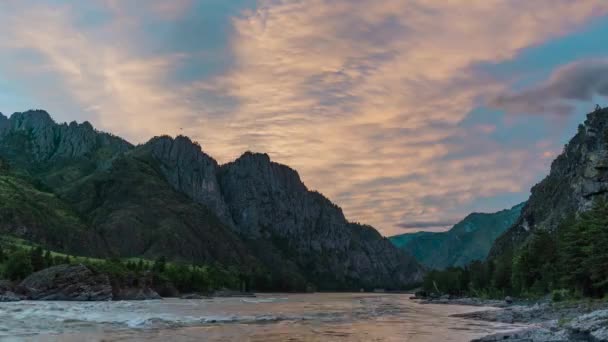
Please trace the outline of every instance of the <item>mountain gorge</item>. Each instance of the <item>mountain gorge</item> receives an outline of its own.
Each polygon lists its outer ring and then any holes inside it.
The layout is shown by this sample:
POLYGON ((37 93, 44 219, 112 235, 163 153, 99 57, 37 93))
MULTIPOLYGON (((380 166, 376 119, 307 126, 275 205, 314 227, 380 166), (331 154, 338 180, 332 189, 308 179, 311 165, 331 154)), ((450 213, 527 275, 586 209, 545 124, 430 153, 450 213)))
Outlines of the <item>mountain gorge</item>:
POLYGON ((396 248, 371 227, 350 223, 344 216, 341 209, 319 193, 308 190, 295 170, 271 161, 268 155, 248 152, 232 163, 220 165, 187 137, 155 137, 145 144, 134 146, 122 139, 96 130, 88 123, 56 124, 45 110, 16 113, 9 118, 0 114, 0 197, 7 199, 0 204, 0 232, 26 239, 63 252, 100 257, 166 257, 173 261, 202 264, 215 263, 234 268, 256 279, 259 289, 276 290, 301 290, 311 286, 328 290, 387 288, 401 289, 422 281, 423 270, 410 256, 396 248))
POLYGON ((579 125, 577 133, 565 146, 561 154, 553 161, 549 175, 531 189, 531 195, 512 226, 496 239, 485 262, 474 262, 464 267, 430 272, 425 276, 424 290, 446 292, 451 294, 502 297, 506 295, 539 298, 548 294, 556 301, 567 299, 577 300, 582 297, 603 298, 608 294, 608 203, 608 109, 597 106, 596 110, 588 114, 584 123, 579 125), (454 279, 464 279, 468 281, 455 282, 454 279))
POLYGON ((399 235, 390 237, 390 241, 399 248, 409 252, 422 264, 432 269, 443 269, 455 266, 464 266, 475 260, 485 260, 495 240, 503 233, 514 224, 519 217, 524 204, 524 202, 510 209, 491 214, 481 213, 474 213, 469 215, 446 232, 421 232, 399 235))

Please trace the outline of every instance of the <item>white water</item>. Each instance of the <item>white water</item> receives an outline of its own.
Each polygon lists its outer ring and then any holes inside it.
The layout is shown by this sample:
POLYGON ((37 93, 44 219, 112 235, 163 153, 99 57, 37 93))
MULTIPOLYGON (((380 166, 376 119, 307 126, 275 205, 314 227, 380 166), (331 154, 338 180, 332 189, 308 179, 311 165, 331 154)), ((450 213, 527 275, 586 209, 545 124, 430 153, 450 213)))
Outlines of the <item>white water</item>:
POLYGON ((480 310, 480 308, 440 305, 420 305, 409 300, 407 295, 381 294, 283 294, 279 295, 263 295, 257 298, 221 298, 210 300, 187 300, 171 299, 137 302, 28 302, 0 303, 0 340, 65 341, 159 340, 188 341, 284 341, 288 338, 292 341, 426 341, 465 341, 499 331, 510 330, 513 326, 484 322, 469 321, 449 316, 453 314, 480 310))

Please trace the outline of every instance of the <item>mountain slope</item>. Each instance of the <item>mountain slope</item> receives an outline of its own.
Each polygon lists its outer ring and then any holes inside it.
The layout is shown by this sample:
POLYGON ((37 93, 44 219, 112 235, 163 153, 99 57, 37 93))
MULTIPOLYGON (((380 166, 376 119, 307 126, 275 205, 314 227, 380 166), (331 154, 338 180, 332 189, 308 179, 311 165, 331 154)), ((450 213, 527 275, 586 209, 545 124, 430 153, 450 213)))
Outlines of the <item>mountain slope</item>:
POLYGON ((472 213, 448 231, 439 233, 423 232, 394 236, 389 239, 396 246, 411 253, 421 264, 433 269, 443 269, 453 266, 464 266, 475 260, 485 260, 495 240, 506 230, 512 226, 519 216, 524 205, 524 202, 510 209, 491 214, 481 213, 472 213))
MULTIPOLYGON (((256 276, 265 289, 302 290, 311 285, 321 289, 339 290, 381 287, 399 289, 421 281, 422 269, 411 257, 395 248, 371 227, 348 223, 340 209, 319 193, 308 191, 295 171, 285 166, 271 162, 266 155, 247 153, 234 162, 221 166, 187 137, 157 137, 142 145, 134 146, 117 137, 97 131, 88 123, 56 124, 44 110, 13 114, 9 119, 0 114, 0 154, 19 174, 45 190, 79 219, 78 229, 65 226, 67 236, 78 230, 86 232, 97 248, 90 248, 83 252, 93 256, 149 257, 166 256, 173 260, 200 263, 219 263, 256 276)), ((46 226, 32 226, 32 240, 57 248, 46 226)), ((64 241, 61 249, 73 254, 83 249, 78 243, 64 241)))
POLYGON ((106 250, 106 246, 94 231, 89 230, 78 214, 66 203, 50 192, 38 188, 27 179, 11 171, 6 162, 0 159, 0 233, 7 234, 42 243, 53 247, 60 251, 72 250, 74 253, 85 254, 92 252, 102 254, 106 250))
POLYGON ((607 197, 608 189, 608 108, 603 108, 588 114, 584 124, 579 125, 578 132, 565 147, 563 152, 552 162, 550 174, 546 178, 532 188, 530 198, 519 217, 513 226, 497 239, 490 253, 490 257, 496 257, 523 244, 534 230, 543 229, 553 233, 561 222, 568 216, 589 210, 592 206, 595 199, 607 197))

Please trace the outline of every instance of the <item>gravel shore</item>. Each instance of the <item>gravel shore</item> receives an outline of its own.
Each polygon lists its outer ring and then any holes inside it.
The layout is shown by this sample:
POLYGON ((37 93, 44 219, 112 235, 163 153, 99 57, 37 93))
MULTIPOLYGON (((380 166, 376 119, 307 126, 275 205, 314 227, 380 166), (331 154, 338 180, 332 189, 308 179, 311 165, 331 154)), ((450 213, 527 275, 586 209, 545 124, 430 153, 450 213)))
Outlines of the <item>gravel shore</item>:
POLYGON ((494 334, 474 341, 479 342, 505 341, 536 342, 591 342, 608 341, 608 301, 591 301, 524 303, 507 304, 503 301, 485 300, 474 298, 444 299, 422 300, 421 303, 485 306, 496 307, 500 309, 480 311, 471 313, 454 315, 463 318, 485 321, 529 325, 524 329, 507 333, 494 334))

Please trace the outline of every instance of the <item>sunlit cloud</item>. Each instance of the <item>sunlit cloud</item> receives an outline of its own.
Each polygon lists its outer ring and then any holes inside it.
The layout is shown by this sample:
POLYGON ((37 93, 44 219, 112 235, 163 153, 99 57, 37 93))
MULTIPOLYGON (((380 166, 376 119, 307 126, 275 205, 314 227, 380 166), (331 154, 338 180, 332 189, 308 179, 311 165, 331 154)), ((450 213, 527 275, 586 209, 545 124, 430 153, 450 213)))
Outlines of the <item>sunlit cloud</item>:
POLYGON ((55 83, 33 86, 41 103, 31 105, 40 108, 47 100, 55 111, 76 107, 83 109, 71 119, 89 119, 99 127, 141 143, 154 134, 186 134, 201 142, 204 150, 224 163, 249 150, 269 153, 272 159, 297 168, 308 187, 321 191, 341 206, 350 219, 373 224, 385 234, 399 233, 406 222, 456 222, 467 214, 452 210, 481 197, 526 191, 550 162, 546 156, 551 146, 508 148, 492 140, 497 124, 462 125, 471 110, 509 92, 509 83, 482 73, 475 67, 481 63, 498 63, 514 58, 523 49, 571 32, 593 18, 608 13, 608 3, 600 0, 558 0, 516 1, 344 0, 272 1, 260 0, 254 10, 246 10, 233 19, 228 43, 230 66, 208 77, 176 82, 176 70, 190 67, 204 51, 150 53, 141 47, 140 12, 180 25, 179 18, 192 9, 194 1, 172 2, 106 1, 98 4, 112 15, 105 23, 84 27, 77 5, 60 7, 29 5, 26 15, 14 16, 25 4, 0 5, 5 34, 0 46, 3 56, 13 56, 8 67, 0 64, 3 73, 32 85, 43 74, 55 83), (35 59, 18 58, 25 53, 35 53, 35 59), (61 101, 49 101, 49 93, 61 97, 61 101))

